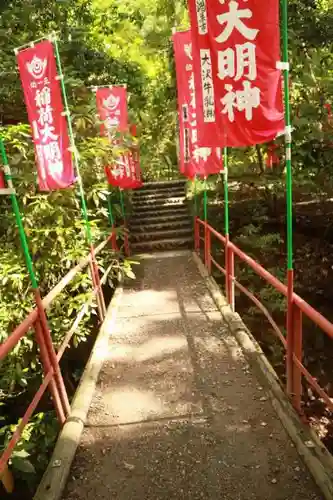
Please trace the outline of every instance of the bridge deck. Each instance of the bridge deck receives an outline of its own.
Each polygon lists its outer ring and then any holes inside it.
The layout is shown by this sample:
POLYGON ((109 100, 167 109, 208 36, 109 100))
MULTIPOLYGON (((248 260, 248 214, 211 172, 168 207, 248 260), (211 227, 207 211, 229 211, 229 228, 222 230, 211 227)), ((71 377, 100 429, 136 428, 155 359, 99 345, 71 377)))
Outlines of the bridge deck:
POLYGON ((73 465, 64 500, 95 499, 144 500, 175 499, 248 500, 252 499, 297 500, 320 499, 320 495, 287 436, 271 405, 243 356, 236 342, 227 329, 189 253, 176 255, 158 254, 144 260, 138 271, 137 279, 125 289, 117 320, 116 331, 110 338, 109 347, 80 447, 73 465))

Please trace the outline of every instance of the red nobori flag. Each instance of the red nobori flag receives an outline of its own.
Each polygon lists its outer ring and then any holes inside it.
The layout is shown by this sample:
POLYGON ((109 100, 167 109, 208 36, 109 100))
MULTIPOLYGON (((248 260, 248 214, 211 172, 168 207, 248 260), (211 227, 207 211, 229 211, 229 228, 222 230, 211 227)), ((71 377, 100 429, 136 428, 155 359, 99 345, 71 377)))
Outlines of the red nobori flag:
POLYGON ((102 131, 102 135, 108 135, 108 132, 113 131, 124 132, 128 130, 127 92, 125 87, 116 87, 112 87, 98 88, 96 91, 96 101, 100 119, 103 123, 101 131, 102 131))
POLYGON ((131 156, 131 152, 127 152, 120 155, 113 166, 109 166, 105 167, 106 176, 109 184, 115 187, 119 187, 122 189, 131 189, 134 182, 131 156))
MULTIPOLYGON (((129 150, 121 154, 113 166, 109 166, 105 167, 105 171, 108 181, 112 186, 119 187, 123 189, 135 189, 142 186, 140 162, 138 145, 133 145, 129 150)), ((135 125, 130 125, 130 133, 135 137, 137 133, 135 125)))
POLYGON ((199 111, 196 105, 196 90, 194 80, 191 31, 177 32, 173 36, 177 78, 180 139, 180 171, 187 177, 192 178, 196 175, 203 177, 220 172, 223 168, 220 148, 199 147, 198 142, 198 132, 197 128, 199 111))
POLYGON ((198 131, 200 143, 208 147, 221 146, 239 147, 272 141, 284 128, 281 71, 275 67, 280 58, 279 5, 278 0, 232 0, 228 1, 216 0, 188 0, 191 20, 195 77, 195 81, 202 84, 197 86, 198 116, 198 131))
POLYGON ((32 47, 18 52, 17 59, 30 123, 32 128, 38 173, 38 181, 40 190, 47 191, 67 188, 75 182, 75 177, 67 127, 67 123, 62 101, 60 85, 57 76, 57 70, 53 47, 51 41, 44 41, 32 47))
MULTIPOLYGON (((131 147, 130 151, 131 159, 131 166, 133 182, 133 189, 137 188, 142 187, 143 183, 142 182, 142 178, 140 162, 140 157, 139 144, 135 144, 131 147)), ((130 125, 130 132, 133 137, 137 137, 137 128, 135 124, 130 125)))
POLYGON ((137 154, 134 148, 129 151, 120 155, 120 156, 112 167, 109 166, 105 167, 105 171, 108 181, 110 185, 124 189, 134 189, 142 186, 141 176, 141 172, 137 157, 137 154))
POLYGON ((134 166, 135 184, 135 188, 143 187, 141 186, 143 185, 142 178, 140 162, 140 157, 139 146, 137 146, 133 148, 132 153, 134 166))
POLYGON ((0 167, 0 189, 5 189, 6 187, 6 185, 3 171, 2 171, 0 167))

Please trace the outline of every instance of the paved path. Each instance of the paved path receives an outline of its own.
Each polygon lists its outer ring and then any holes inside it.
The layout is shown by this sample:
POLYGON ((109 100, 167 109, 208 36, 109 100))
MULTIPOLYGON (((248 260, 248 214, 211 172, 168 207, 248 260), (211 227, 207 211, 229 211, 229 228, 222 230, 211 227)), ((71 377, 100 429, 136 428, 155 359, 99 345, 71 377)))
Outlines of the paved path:
POLYGON ((124 292, 115 334, 110 337, 109 349, 78 453, 72 469, 64 500, 100 499, 139 500, 252 500, 308 500, 321 498, 274 412, 265 394, 250 369, 233 337, 229 334, 189 254, 174 256, 160 254, 144 260, 138 271, 137 279, 124 292))

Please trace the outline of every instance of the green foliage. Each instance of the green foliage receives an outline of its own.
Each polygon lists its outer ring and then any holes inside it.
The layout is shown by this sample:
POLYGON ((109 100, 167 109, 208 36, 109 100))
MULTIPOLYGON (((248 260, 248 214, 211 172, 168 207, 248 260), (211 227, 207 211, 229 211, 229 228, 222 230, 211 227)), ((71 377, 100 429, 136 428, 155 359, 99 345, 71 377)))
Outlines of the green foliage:
POLYGON ((240 235, 235 238, 235 242, 243 248, 250 248, 254 250, 262 248, 268 251, 272 248, 276 250, 277 246, 282 244, 282 239, 279 233, 272 233, 262 234, 262 225, 260 224, 260 220, 256 218, 257 225, 250 224, 243 227, 240 235))
MULTIPOLYGON (((47 414, 43 413, 37 413, 26 426, 24 430, 20 441, 14 451, 9 463, 18 475, 25 480, 30 488, 34 487, 36 474, 42 473, 45 469, 49 460, 50 450, 54 444, 58 431, 58 426, 52 411, 47 414)), ((17 424, 1 426, 0 431, 0 452, 4 450, 9 442, 13 433, 14 433, 20 423, 20 420, 17 424)))
MULTIPOLYGON (((172 27, 187 28, 188 22, 185 0, 24 0, 2 0, 0 7, 1 78, 0 95, 0 133, 5 137, 15 184, 37 276, 43 295, 47 292, 88 251, 77 188, 43 195, 37 192, 33 147, 13 49, 54 30, 58 33, 60 49, 74 122, 74 128, 94 241, 104 238, 108 231, 107 214, 107 198, 109 194, 104 178, 103 165, 121 152, 99 137, 95 114, 94 96, 88 88, 95 85, 126 83, 129 95, 130 119, 138 124, 144 175, 147 179, 177 177, 176 112, 176 88, 171 35, 172 27)), ((332 177, 333 148, 331 143, 332 127, 323 104, 332 102, 332 64, 333 12, 329 0, 290 0, 290 33, 291 97, 294 130, 293 165, 296 182, 312 190, 319 178, 329 189, 332 177)), ((21 322, 33 305, 29 282, 9 201, 2 197, 0 201, 0 245, 0 341, 4 340, 17 324, 21 322)), ((268 175, 264 165, 267 154, 267 146, 230 151, 230 172, 237 177, 235 189, 240 189, 245 175, 251 173, 255 179, 255 188, 273 209, 276 199, 283 192, 284 156, 281 137, 277 142, 280 146, 281 165, 268 175)), ((24 337, 0 366, 0 396, 3 401, 11 400, 40 383, 41 367, 36 361, 37 348, 32 333, 24 337)), ((59 344, 90 293, 90 277, 82 272, 57 299, 49 312, 49 320, 55 345, 59 344)), ((33 450, 43 438, 43 424, 49 417, 36 415, 27 429, 12 464, 24 474, 33 473, 28 461, 39 470, 33 450)), ((272 252, 281 245, 281 238, 276 233, 263 234, 264 214, 258 214, 257 222, 244 228, 236 241, 246 250, 255 254, 262 248, 272 252)), ((110 284, 114 283, 121 267, 127 276, 134 278, 131 263, 121 263, 106 251, 97 259, 102 270, 112 265, 110 284)), ((284 306, 268 287, 260 285, 260 296, 264 302, 269 301, 273 309, 281 311, 284 306)), ((208 197, 211 204, 222 195, 222 182, 219 176, 209 181, 208 197)), ((84 341, 92 330, 88 315, 80 326, 73 340, 74 346, 84 341)), ((1 429, 0 442, 4 443, 16 422, 7 423, 1 429)), ((116 193, 111 193, 116 220, 120 218, 121 213, 116 193)), ((196 195, 202 209, 203 183, 198 181, 196 195)), ((240 278, 252 280, 251 270, 240 278)), ((96 304, 92 304, 91 313, 95 312, 96 304)), ((281 272, 275 268, 274 274, 281 272)), ((43 446, 48 447, 47 439, 43 446)))
MULTIPOLYGON (((107 199, 110 194, 105 179, 103 165, 122 152, 121 148, 111 148, 108 142, 100 137, 95 115, 94 95, 86 88, 91 85, 124 82, 128 84, 130 99, 131 119, 139 121, 142 110, 154 107, 158 113, 158 101, 154 95, 156 88, 160 91, 155 77, 162 73, 165 66, 152 49, 146 50, 137 19, 119 4, 113 2, 114 9, 103 11, 99 3, 82 0, 56 2, 36 0, 3 2, 0 7, 0 39, 3 50, 0 72, 2 79, 0 94, 0 134, 4 137, 25 228, 37 278, 44 296, 81 257, 87 254, 88 248, 77 188, 45 194, 38 193, 33 146, 13 51, 15 47, 55 30, 59 33, 61 57, 63 61, 77 147, 80 155, 80 167, 88 205, 88 211, 94 242, 105 238, 109 231, 108 222, 107 199), (128 48, 129 27, 133 35, 132 51, 128 48), (152 62, 157 64, 152 73, 152 62)), ((9 198, 0 197, 0 242, 2 250, 0 257, 0 341, 4 341, 12 331, 24 318, 34 305, 28 277, 9 198)), ((41 380, 42 367, 38 361, 38 352, 33 332, 29 332, 17 345, 0 365, 0 399, 5 409, 15 406, 15 401, 26 396, 24 408, 28 405, 41 380)), ((41 472, 46 463, 48 449, 53 443, 57 431, 53 414, 36 414, 25 431, 12 459, 12 467, 26 479, 41 472), (36 447, 40 448, 40 453, 35 453, 36 447)), ((86 271, 79 274, 53 303, 48 315, 50 328, 55 346, 59 346, 83 305, 91 297, 91 280, 86 271)), ((135 277, 130 263, 121 261, 107 250, 97 257, 101 271, 111 266, 109 285, 114 286, 121 269, 130 279, 135 277)), ((94 301, 89 312, 81 322, 72 341, 73 347, 86 340, 94 326, 90 316, 96 313, 96 305, 94 301)), ((12 417, 6 416, 1 428, 0 445, 4 447, 17 423, 12 417)), ((119 221, 121 214, 118 195, 114 190, 111 194, 114 218, 119 221)), ((172 147, 163 135, 162 155, 172 147)), ((152 155, 157 161, 156 148, 153 153, 149 149, 143 155, 152 155)), ((125 147, 132 141, 132 137, 125 137, 125 147)), ((141 16, 139 10, 135 9, 136 15, 141 16)))

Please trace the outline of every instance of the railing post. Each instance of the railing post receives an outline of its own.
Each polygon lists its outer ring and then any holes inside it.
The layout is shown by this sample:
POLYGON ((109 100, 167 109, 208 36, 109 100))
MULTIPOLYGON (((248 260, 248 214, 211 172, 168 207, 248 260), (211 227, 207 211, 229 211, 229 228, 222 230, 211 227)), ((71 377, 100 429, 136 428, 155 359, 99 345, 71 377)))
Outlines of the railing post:
POLYGON ((207 232, 208 234, 207 226, 207 222, 205 222, 204 231, 204 261, 206 269, 208 265, 208 249, 207 232))
POLYGON ((206 263, 207 269, 209 274, 211 274, 211 234, 208 227, 206 226, 207 233, 206 237, 207 245, 207 265, 206 263))
MULTIPOLYGON (((41 361, 43 368, 45 377, 51 369, 51 363, 48 351, 46 345, 43 333, 43 328, 39 320, 37 320, 34 326, 35 330, 36 338, 40 351, 40 355, 41 361)), ((54 370, 53 377, 50 382, 50 390, 58 420, 62 426, 65 423, 66 417, 57 386, 54 379, 55 375, 55 371, 54 370)))
MULTIPOLYGON (((53 344, 51 335, 48 324, 46 315, 39 290, 39 289, 34 290, 36 304, 38 309, 39 317, 40 324, 43 341, 41 341, 40 347, 42 350, 44 345, 46 348, 50 363, 53 368, 55 380, 58 388, 63 411, 66 418, 70 411, 70 406, 67 393, 57 359, 55 351, 53 344)), ((38 325, 35 332, 38 334, 38 325)), ((45 355, 45 362, 47 359, 45 355)))
MULTIPOLYGON (((303 345, 302 324, 302 311, 293 303, 293 331, 294 349, 293 349, 295 358, 300 362, 302 362, 302 349, 303 345)), ((302 374, 300 368, 293 361, 293 404, 296 409, 300 414, 302 410, 301 406, 302 396, 302 374)))
POLYGON ((229 278, 230 274, 230 268, 229 270, 230 265, 229 252, 229 236, 230 235, 226 234, 225 245, 225 272, 226 270, 225 279, 225 291, 228 304, 230 304, 229 300, 230 298, 230 289, 229 291, 230 286, 230 282, 229 278))
POLYGON ((0 480, 2 483, 6 492, 9 493, 13 493, 14 491, 14 478, 12 473, 9 469, 8 466, 5 466, 5 468, 2 474, 1 476, 0 474, 0 480))
POLYGON ((228 242, 227 249, 228 271, 228 302, 233 312, 235 311, 235 287, 234 280, 235 276, 234 263, 234 253, 232 249, 229 245, 229 240, 228 242))
POLYGON ((91 243, 90 253, 91 251, 91 257, 90 268, 94 291, 96 291, 96 295, 97 305, 101 322, 103 322, 106 314, 106 309, 103 292, 101 286, 99 273, 98 266, 95 255, 95 250, 93 245, 91 243))
POLYGON ((287 285, 288 289, 287 296, 287 342, 286 367, 287 394, 291 397, 294 393, 294 389, 293 384, 294 380, 293 376, 294 366, 293 355, 294 357, 294 336, 293 313, 293 270, 288 270, 287 277, 287 285))

